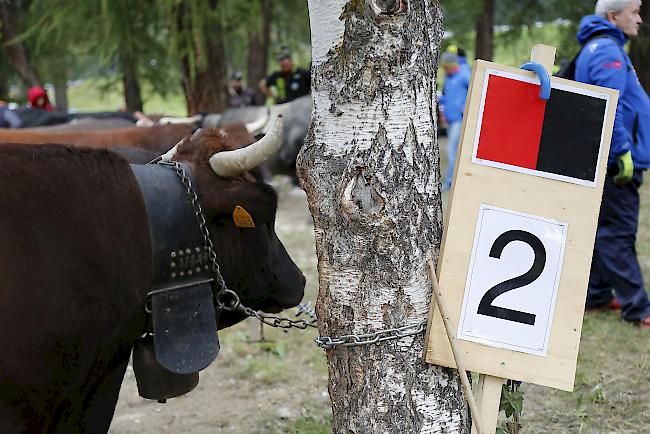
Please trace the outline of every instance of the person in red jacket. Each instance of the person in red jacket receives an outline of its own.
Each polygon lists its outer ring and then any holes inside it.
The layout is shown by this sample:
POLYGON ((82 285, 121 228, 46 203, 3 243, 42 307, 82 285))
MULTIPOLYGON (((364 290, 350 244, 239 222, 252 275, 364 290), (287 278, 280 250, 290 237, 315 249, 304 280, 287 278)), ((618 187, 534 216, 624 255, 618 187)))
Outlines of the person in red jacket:
POLYGON ((53 111, 53 107, 49 100, 46 90, 40 86, 36 86, 28 89, 28 100, 31 107, 48 111, 53 111))

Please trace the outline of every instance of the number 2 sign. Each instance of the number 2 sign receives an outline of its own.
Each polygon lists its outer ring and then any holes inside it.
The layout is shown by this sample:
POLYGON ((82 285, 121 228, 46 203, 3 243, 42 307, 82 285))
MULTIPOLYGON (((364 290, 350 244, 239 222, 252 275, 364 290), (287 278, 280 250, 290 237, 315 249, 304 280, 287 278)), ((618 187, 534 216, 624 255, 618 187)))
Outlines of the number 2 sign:
MULTIPOLYGON (((458 353, 463 359, 464 369, 497 378, 509 378, 569 391, 573 389, 592 254, 617 103, 617 94, 615 90, 550 77, 550 98, 541 100, 541 82, 536 73, 480 60, 473 62, 472 84, 468 95, 456 163, 436 272, 441 296, 458 353)), ((439 365, 456 368, 456 362, 438 304, 431 304, 425 361, 439 365)), ((540 45, 533 48, 532 60, 549 72, 554 62, 554 48, 540 45)))
POLYGON ((481 204, 466 284, 457 338, 496 347, 538 355, 546 355, 566 242, 567 224, 539 217, 481 204))

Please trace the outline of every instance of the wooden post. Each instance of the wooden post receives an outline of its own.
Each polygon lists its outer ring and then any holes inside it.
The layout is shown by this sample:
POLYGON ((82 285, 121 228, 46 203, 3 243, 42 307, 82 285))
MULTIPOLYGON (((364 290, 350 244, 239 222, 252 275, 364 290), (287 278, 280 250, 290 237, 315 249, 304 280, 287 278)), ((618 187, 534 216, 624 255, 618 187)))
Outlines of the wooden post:
MULTIPOLYGON (((495 433, 497 425, 502 386, 504 379, 487 375, 480 374, 476 392, 478 409, 481 416, 481 426, 485 433, 495 433)), ((476 428, 476 424, 472 424, 472 433, 478 434, 476 428)))

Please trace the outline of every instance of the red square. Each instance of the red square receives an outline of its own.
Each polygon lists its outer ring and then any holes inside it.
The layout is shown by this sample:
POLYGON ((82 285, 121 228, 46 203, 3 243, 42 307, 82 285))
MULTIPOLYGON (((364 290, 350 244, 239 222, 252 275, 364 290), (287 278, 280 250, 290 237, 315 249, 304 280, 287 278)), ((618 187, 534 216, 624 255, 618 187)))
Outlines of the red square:
POLYGON ((546 102, 539 97, 540 85, 494 75, 490 75, 488 79, 487 93, 485 99, 480 133, 476 156, 481 159, 531 169, 536 169, 546 102))

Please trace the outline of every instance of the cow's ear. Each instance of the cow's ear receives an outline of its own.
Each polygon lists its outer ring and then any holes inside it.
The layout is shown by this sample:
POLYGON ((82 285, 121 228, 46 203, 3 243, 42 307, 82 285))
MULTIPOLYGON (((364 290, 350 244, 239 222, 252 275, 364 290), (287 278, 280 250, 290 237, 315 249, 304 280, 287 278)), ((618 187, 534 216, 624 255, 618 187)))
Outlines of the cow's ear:
POLYGON ((255 228, 255 225, 251 215, 241 206, 237 205, 234 210, 232 215, 234 223, 237 227, 244 228, 255 228))

